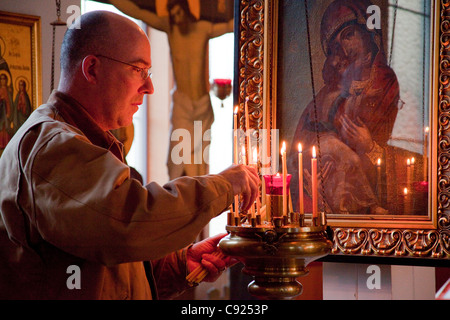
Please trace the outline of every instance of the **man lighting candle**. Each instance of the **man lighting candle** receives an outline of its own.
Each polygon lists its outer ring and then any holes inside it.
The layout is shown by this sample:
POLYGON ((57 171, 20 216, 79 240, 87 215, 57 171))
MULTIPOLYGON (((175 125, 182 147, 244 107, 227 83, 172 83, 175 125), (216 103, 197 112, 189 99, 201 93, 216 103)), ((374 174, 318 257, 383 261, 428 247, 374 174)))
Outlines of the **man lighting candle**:
POLYGON ((236 194, 242 194, 242 209, 246 209, 254 202, 260 182, 255 168, 234 165, 218 174, 193 177, 180 177, 162 186, 153 181, 145 185, 132 177, 123 154, 123 146, 109 131, 130 125, 145 96, 154 93, 150 70, 152 66, 150 43, 144 31, 134 22, 120 15, 105 11, 95 11, 79 16, 81 29, 67 28, 61 50, 61 71, 58 89, 51 94, 47 102, 34 111, 6 147, 0 160, 0 299, 27 300, 59 299, 76 300, 167 299, 191 287, 185 276, 202 264, 209 271, 204 281, 214 281, 231 261, 213 255, 222 235, 193 243, 202 229, 214 218, 228 209, 236 194), (72 283, 72 274, 82 280, 79 287, 72 283))

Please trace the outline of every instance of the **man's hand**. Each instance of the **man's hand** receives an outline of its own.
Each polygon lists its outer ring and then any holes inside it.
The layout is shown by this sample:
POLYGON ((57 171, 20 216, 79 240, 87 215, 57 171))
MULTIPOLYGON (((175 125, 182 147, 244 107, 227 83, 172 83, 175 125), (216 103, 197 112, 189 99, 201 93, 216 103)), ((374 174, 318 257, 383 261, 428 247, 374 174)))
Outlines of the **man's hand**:
POLYGON ((241 205, 241 209, 245 210, 249 209, 251 205, 255 200, 258 194, 260 180, 256 169, 252 167, 243 165, 233 165, 228 168, 220 173, 218 173, 232 184, 233 190, 234 195, 242 194, 243 198, 241 205))
POLYGON ((226 268, 231 266, 237 262, 237 260, 227 256, 220 257, 212 253, 219 250, 218 245, 219 241, 228 234, 218 234, 218 235, 208 238, 193 245, 187 252, 187 265, 189 273, 193 271, 200 265, 208 271, 208 274, 203 281, 210 282, 215 282, 226 268))

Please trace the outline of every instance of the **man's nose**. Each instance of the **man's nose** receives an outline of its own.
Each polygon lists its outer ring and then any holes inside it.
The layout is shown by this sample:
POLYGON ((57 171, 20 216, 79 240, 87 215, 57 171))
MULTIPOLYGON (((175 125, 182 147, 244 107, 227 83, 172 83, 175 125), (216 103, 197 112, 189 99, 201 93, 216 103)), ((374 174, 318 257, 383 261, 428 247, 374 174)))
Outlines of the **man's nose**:
POLYGON ((145 94, 153 94, 154 92, 154 88, 153 83, 151 77, 148 77, 145 81, 143 86, 142 87, 142 92, 145 94))

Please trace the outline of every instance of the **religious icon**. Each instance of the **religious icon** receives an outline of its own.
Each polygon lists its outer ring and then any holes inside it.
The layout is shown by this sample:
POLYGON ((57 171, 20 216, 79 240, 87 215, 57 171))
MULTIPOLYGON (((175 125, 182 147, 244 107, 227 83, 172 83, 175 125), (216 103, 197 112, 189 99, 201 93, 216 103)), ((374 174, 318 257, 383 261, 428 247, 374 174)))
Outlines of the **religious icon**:
POLYGON ((39 35, 40 18, 35 16, 17 14, 13 13, 1 12, 0 15, 0 156, 8 143, 36 106, 40 104, 41 95, 40 84, 40 65, 38 57, 40 45, 39 35))
POLYGON ((16 80, 17 84, 18 82, 16 89, 17 93, 14 102, 15 107, 13 112, 15 112, 13 122, 14 127, 14 131, 17 131, 18 129, 25 121, 31 113, 32 107, 31 101, 27 90, 29 87, 27 79, 21 77, 16 80))
MULTIPOLYGON (((387 46, 385 32, 393 32, 390 28, 376 27, 369 20, 368 8, 374 4, 368 0, 334 0, 321 4, 313 3, 314 13, 321 12, 320 23, 313 22, 315 35, 311 57, 315 66, 317 90, 303 109, 296 122, 286 128, 281 124, 283 131, 292 130, 290 145, 303 144, 305 161, 305 192, 311 197, 310 170, 311 147, 318 144, 319 160, 319 183, 323 184, 319 193, 321 210, 334 214, 387 215, 404 215, 403 200, 403 187, 408 187, 412 193, 413 184, 407 171, 406 158, 422 158, 409 144, 406 148, 396 146, 393 137, 394 128, 399 122, 399 116, 406 93, 401 91, 401 86, 395 66, 391 65, 392 47, 387 46), (405 164, 400 168, 392 168, 404 160, 405 164)), ((288 167, 297 168, 297 151, 291 148, 288 167)), ((426 213, 426 203, 419 208, 416 200, 416 206, 409 205, 411 215, 414 210, 426 213)), ((378 26, 388 26, 386 19, 393 16, 387 14, 388 8, 383 6, 384 22, 378 26)), ((298 195, 296 177, 294 173, 293 178, 293 196, 298 195)), ((419 199, 412 194, 409 199, 419 199)), ((302 55, 299 59, 309 59, 302 55)), ((290 89, 295 85, 289 84, 290 89)))

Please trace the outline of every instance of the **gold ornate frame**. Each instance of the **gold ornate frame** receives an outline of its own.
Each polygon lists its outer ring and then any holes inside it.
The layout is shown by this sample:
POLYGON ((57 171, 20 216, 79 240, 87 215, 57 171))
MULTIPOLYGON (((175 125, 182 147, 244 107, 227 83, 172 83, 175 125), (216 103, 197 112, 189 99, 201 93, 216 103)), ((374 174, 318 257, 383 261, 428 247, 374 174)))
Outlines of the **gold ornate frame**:
POLYGON ((27 90, 31 104, 32 110, 38 107, 42 102, 42 78, 40 54, 41 54, 41 30, 41 22, 40 17, 36 16, 6 12, 0 11, 0 22, 2 26, 0 29, 0 38, 1 46, 7 46, 7 49, 3 48, 0 57, 2 61, 2 72, 10 74, 13 91, 13 100, 18 92, 17 82, 22 79, 27 83, 27 90), (10 72, 5 72, 5 62, 10 72), (20 36, 25 35, 25 38, 20 36))
MULTIPOLYGON (((431 152, 431 173, 429 197, 429 217, 425 219, 405 221, 382 220, 372 221, 352 219, 328 219, 329 224, 333 230, 333 248, 330 260, 369 260, 383 258, 385 262, 395 263, 447 265, 450 261, 450 0, 439 0, 434 8, 436 33, 432 47, 433 57, 431 62, 434 82, 430 100, 433 107, 430 117, 432 131, 431 152)), ((235 100, 242 112, 245 100, 249 96, 248 103, 251 129, 277 129, 276 116, 277 90, 276 86, 277 68, 277 50, 278 0, 235 0, 236 70, 235 100)), ((245 128, 243 116, 240 118, 240 127, 245 128)), ((266 147, 270 149, 270 135, 266 147)))

